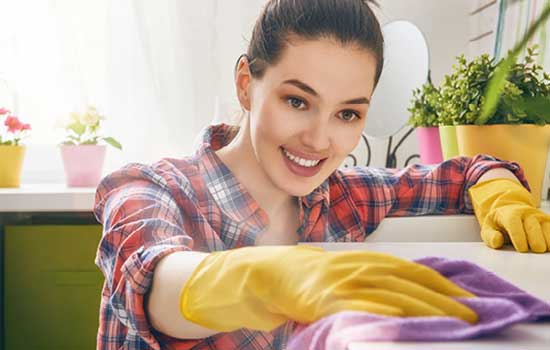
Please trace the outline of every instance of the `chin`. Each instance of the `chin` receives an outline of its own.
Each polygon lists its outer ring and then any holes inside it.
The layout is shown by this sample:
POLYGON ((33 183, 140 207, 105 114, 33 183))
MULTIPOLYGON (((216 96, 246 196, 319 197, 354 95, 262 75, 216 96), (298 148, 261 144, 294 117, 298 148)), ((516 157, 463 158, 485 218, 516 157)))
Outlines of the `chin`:
POLYGON ((286 181, 281 181, 279 187, 281 189, 286 193, 292 196, 299 197, 303 197, 308 195, 316 189, 320 184, 320 183, 314 185, 302 183, 303 184, 297 183, 293 180, 291 185, 288 180, 286 181))

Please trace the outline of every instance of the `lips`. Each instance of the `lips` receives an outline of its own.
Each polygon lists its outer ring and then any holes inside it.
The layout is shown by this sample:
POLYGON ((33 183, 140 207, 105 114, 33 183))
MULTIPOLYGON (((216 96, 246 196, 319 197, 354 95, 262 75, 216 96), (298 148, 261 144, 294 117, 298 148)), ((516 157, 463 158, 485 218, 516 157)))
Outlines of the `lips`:
POLYGON ((327 158, 321 158, 317 157, 317 159, 309 158, 305 158, 299 157, 299 155, 280 147, 282 157, 288 169, 294 174, 303 177, 310 177, 316 175, 321 169, 324 162, 327 158), (295 157, 295 159, 301 159, 301 163, 307 162, 305 163, 311 165, 307 166, 302 165, 291 159, 284 153, 289 152, 291 156, 295 157), (314 161, 320 161, 315 165, 311 166, 312 165, 314 161))
POLYGON ((327 157, 319 155, 307 153, 298 150, 281 147, 284 150, 295 156, 308 160, 322 160, 327 158, 327 157))

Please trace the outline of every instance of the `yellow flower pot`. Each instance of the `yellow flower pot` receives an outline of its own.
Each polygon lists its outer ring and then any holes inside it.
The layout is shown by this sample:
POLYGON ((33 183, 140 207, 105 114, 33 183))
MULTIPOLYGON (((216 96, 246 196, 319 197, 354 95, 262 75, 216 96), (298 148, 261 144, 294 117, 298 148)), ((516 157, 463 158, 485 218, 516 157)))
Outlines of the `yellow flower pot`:
POLYGON ((21 172, 25 153, 25 146, 12 146, 0 145, 0 187, 19 187, 20 185, 21 172))
POLYGON ((500 159, 517 162, 522 168, 528 181, 537 206, 540 206, 544 176, 550 139, 550 125, 540 126, 531 124, 509 125, 485 125, 481 126, 471 125, 461 125, 456 127, 458 147, 461 155, 472 157, 478 154, 488 154, 500 159))

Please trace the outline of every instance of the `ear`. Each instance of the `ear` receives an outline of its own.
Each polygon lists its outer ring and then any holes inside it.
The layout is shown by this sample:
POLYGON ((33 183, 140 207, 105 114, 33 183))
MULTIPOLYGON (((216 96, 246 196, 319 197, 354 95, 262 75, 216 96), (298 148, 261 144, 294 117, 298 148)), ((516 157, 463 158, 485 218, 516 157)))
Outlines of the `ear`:
POLYGON ((237 95, 241 106, 245 111, 250 111, 250 105, 251 75, 249 67, 249 63, 247 55, 241 55, 238 61, 235 73, 235 83, 237 95))

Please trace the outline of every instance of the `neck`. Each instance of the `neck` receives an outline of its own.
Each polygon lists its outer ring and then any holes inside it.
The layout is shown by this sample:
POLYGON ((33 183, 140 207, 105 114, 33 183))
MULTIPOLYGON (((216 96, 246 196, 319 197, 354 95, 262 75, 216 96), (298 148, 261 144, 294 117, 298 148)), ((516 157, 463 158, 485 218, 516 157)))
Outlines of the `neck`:
POLYGON ((245 118, 238 133, 230 144, 216 151, 216 153, 223 162, 233 173, 239 181, 247 190, 264 211, 270 216, 274 216, 283 212, 291 206, 296 205, 296 198, 281 190, 274 185, 262 168, 255 157, 251 141, 248 120, 248 118, 245 118))

